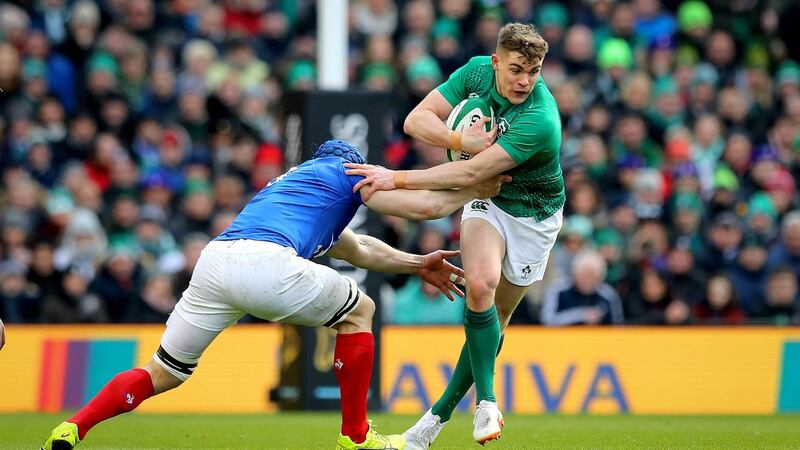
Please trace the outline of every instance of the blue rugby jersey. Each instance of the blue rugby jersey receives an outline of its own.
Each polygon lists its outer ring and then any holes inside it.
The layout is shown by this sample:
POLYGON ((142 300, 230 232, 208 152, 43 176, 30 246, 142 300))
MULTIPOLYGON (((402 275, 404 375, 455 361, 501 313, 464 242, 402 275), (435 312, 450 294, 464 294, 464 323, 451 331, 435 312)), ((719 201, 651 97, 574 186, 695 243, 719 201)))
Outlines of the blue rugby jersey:
POLYGON ((360 194, 352 191, 353 186, 364 177, 346 175, 343 165, 345 159, 336 156, 312 159, 290 169, 284 174, 269 183, 248 203, 230 226, 214 240, 225 240, 246 239, 271 242, 295 249, 299 257, 309 259, 322 255, 333 246, 362 203, 360 194))

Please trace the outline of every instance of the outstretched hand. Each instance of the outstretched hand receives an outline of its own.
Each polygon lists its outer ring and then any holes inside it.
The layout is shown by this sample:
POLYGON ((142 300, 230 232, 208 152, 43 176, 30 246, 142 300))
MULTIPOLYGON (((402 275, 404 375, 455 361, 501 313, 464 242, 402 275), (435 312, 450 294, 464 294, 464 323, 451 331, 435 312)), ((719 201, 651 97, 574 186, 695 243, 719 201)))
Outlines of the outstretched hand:
POLYGON ((374 192, 381 190, 394 190, 396 187, 394 179, 395 172, 384 167, 375 165, 365 164, 345 163, 346 174, 354 176, 364 176, 365 178, 357 183, 352 190, 357 193, 361 188, 367 186, 367 189, 362 194, 362 198, 364 202, 368 201, 374 192))
POLYGON ((450 301, 454 301, 453 293, 464 298, 464 294, 455 284, 465 284, 463 269, 454 266, 445 259, 456 257, 460 254, 460 251, 437 250, 424 256, 422 262, 417 271, 422 280, 436 287, 450 299, 450 301))

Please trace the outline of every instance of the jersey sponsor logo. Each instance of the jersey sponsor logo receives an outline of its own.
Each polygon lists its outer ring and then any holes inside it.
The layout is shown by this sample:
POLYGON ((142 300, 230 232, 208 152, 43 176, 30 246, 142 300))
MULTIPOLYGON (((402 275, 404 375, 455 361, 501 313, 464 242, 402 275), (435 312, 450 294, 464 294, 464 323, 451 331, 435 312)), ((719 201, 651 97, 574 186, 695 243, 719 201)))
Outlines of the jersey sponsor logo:
POLYGON ((474 211, 481 211, 488 212, 488 201, 476 200, 471 204, 470 208, 474 211))
POLYGON ((510 126, 507 120, 503 117, 502 117, 498 119, 497 124, 498 129, 497 130, 497 136, 498 138, 508 131, 509 126, 510 126))

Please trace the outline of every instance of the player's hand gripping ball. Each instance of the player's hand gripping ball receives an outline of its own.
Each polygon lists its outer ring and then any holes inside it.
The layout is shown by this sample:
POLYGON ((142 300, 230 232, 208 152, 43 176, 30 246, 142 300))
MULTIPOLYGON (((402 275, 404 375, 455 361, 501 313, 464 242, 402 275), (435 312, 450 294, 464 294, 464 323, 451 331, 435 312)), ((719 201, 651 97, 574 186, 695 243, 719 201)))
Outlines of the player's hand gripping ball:
MULTIPOLYGON (((492 119, 484 124, 485 130, 487 132, 491 131, 494 122, 493 109, 486 102, 476 95, 470 95, 468 98, 460 102, 452 111, 445 122, 447 127, 451 130, 463 133, 467 128, 486 117, 492 119)), ((468 160, 472 155, 464 151, 447 148, 446 153, 449 161, 464 160, 468 160)))

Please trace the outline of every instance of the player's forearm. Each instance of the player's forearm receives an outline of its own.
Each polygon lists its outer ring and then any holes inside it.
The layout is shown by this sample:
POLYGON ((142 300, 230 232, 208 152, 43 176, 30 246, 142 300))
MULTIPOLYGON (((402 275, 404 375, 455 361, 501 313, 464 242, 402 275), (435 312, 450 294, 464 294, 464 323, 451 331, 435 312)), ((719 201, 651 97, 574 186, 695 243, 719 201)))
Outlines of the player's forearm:
POLYGON ((436 219, 450 215, 466 203, 474 198, 475 194, 471 188, 463 188, 461 189, 455 189, 432 191, 428 191, 424 197, 425 199, 427 215, 422 220, 436 219))
POLYGON ((415 108, 407 117, 404 123, 404 129, 405 133, 420 141, 430 145, 445 148, 450 146, 450 130, 432 110, 425 108, 415 108))
POLYGON ((467 188, 492 177, 492 173, 484 174, 478 168, 478 166, 470 161, 455 161, 436 166, 423 170, 406 171, 404 182, 402 187, 406 189, 424 189, 437 190, 467 188))
POLYGON ((373 237, 365 235, 358 235, 359 245, 359 249, 347 261, 355 266, 372 271, 376 271, 386 273, 400 273, 409 274, 416 273, 422 263, 423 257, 419 255, 410 254, 393 248, 382 241, 373 237))

